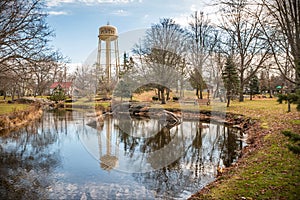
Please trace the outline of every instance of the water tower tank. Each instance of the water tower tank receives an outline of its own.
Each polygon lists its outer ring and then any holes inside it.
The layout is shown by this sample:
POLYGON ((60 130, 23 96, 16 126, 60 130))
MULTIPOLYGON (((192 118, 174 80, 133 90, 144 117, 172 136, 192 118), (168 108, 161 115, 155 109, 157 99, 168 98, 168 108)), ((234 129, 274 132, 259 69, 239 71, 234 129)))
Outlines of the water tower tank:
POLYGON ((108 24, 99 28, 98 43, 98 45, 97 68, 98 77, 102 76, 101 79, 106 80, 108 84, 109 82, 110 84, 112 80, 118 80, 119 76, 119 67, 120 63, 119 58, 118 37, 117 28, 111 25, 108 24))
POLYGON ((106 25, 99 28, 99 36, 98 36, 100 40, 107 41, 113 41, 117 39, 118 37, 117 28, 113 26, 109 25, 106 25))

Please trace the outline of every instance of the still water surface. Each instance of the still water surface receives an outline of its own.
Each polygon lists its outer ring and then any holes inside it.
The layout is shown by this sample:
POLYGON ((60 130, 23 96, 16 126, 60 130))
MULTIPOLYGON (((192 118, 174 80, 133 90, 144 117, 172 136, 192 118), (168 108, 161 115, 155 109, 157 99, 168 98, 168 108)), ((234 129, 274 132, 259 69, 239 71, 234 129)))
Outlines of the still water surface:
POLYGON ((1 180, 0 193, 2 198, 47 199, 177 199, 186 198, 215 179, 217 165, 223 165, 228 166, 238 158, 238 153, 245 144, 241 141, 242 136, 239 130, 218 124, 207 124, 197 121, 183 121, 180 125, 172 127, 163 126, 159 120, 151 119, 144 120, 132 119, 128 120, 106 117, 102 126, 92 127, 87 125, 90 119, 85 112, 60 111, 62 112, 45 112, 42 119, 38 122, 17 132, 0 136, 0 164, 1 180))

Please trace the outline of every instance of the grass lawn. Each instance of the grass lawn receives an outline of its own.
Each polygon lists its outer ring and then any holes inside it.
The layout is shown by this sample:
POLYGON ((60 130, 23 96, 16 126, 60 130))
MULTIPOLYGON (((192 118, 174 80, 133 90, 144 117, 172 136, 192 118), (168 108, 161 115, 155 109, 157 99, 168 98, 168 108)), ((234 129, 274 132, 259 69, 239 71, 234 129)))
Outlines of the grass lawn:
POLYGON ((257 135, 261 134, 265 136, 255 142, 257 147, 250 152, 243 156, 236 166, 231 168, 213 183, 198 194, 192 197, 194 199, 299 199, 300 195, 300 155, 292 152, 288 149, 288 145, 292 143, 287 137, 282 134, 282 130, 290 130, 300 135, 300 112, 296 111, 295 105, 292 106, 292 112, 287 113, 287 104, 278 104, 275 99, 270 99, 260 100, 258 99, 253 101, 247 100, 244 102, 233 102, 227 110, 228 112, 240 114, 256 119, 260 122, 260 126, 256 131, 257 135))
MULTIPOLYGON (((9 96, 7 96, 5 100, 8 101, 13 99, 9 96)), ((0 100, 4 100, 4 96, 0 96, 0 100)))
POLYGON ((76 108, 77 107, 82 107, 80 106, 85 107, 94 108, 99 106, 106 109, 107 108, 110 106, 110 102, 109 101, 97 102, 99 101, 90 100, 87 98, 84 97, 79 99, 74 102, 66 103, 64 104, 70 107, 72 107, 72 106, 76 108))
POLYGON ((30 106, 27 104, 14 104, 0 103, 0 115, 8 114, 13 112, 27 109, 30 106))

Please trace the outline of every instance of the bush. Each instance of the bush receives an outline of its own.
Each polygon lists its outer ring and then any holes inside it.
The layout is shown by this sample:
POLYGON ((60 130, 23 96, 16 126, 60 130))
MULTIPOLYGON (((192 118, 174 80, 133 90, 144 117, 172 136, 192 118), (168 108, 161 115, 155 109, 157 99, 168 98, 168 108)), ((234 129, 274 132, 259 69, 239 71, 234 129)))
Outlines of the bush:
POLYGON ((292 103, 296 103, 298 100, 299 96, 297 94, 293 93, 288 93, 290 94, 279 94, 278 97, 277 101, 281 104, 282 102, 283 104, 283 101, 292 103))
POLYGON ((154 101, 158 101, 159 100, 158 96, 153 96, 152 99, 154 101))
POLYGON ((284 131, 282 131, 282 134, 288 137, 291 143, 287 145, 289 150, 296 154, 300 154, 300 135, 292 132, 288 130, 284 131))
POLYGON ((66 96, 62 88, 60 87, 56 87, 58 88, 55 88, 52 95, 50 96, 50 100, 55 101, 61 101, 66 99, 66 96))
POLYGON ((173 101, 178 101, 179 99, 179 97, 173 97, 173 101))
MULTIPOLYGON (((277 103, 278 101, 281 105, 282 104, 284 100, 287 104, 288 102, 290 106, 291 103, 297 104, 297 110, 300 111, 300 90, 296 90, 298 91, 295 93, 283 94, 279 94, 278 96, 277 103)), ((288 113, 290 111, 289 109, 288 113)))

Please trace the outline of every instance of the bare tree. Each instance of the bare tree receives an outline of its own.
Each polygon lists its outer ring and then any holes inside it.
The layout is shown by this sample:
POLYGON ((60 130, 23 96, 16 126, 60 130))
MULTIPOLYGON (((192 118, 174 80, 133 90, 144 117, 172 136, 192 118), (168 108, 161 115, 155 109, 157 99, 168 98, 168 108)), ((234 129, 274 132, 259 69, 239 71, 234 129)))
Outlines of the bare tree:
POLYGON ((184 56, 186 52, 186 47, 187 35, 185 31, 177 24, 171 19, 162 19, 159 23, 152 26, 146 33, 146 35, 141 44, 137 45, 133 51, 140 59, 136 64, 140 79, 140 85, 146 85, 151 84, 158 89, 161 94, 161 99, 162 105, 166 103, 165 91, 170 91, 171 87, 175 87, 181 75, 182 70, 181 68, 184 61, 184 56))
POLYGON ((289 81, 296 84, 296 89, 300 89, 300 0, 260 0, 259 3, 262 3, 266 11, 265 16, 269 17, 260 18, 262 24, 266 22, 270 25, 265 27, 264 28, 264 32, 268 38, 268 42, 271 47, 274 59, 279 69, 284 77, 289 81))
POLYGON ((227 0, 221 1, 222 7, 222 21, 220 27, 227 35, 227 37, 223 38, 223 42, 227 44, 227 48, 225 51, 232 55, 234 60, 237 65, 239 76, 240 85, 239 94, 239 102, 244 100, 243 94, 245 85, 248 83, 251 78, 262 66, 264 62, 268 59, 270 55, 269 50, 269 46, 264 37, 262 24, 260 22, 257 18, 257 16, 261 16, 263 12, 263 7, 259 5, 255 4, 251 4, 246 0, 227 0), (247 73, 251 70, 252 69, 251 73, 247 73))
POLYGON ((34 95, 42 95, 49 89, 50 85, 54 82, 62 82, 66 81, 66 65, 63 61, 67 62, 67 61, 60 53, 56 51, 56 52, 49 53, 49 55, 44 55, 35 62, 29 63, 29 67, 32 75, 32 79, 35 81, 35 85, 33 89, 34 91, 34 95))
POLYGON ((75 73, 74 86, 78 94, 77 95, 81 97, 86 97, 91 101, 94 96, 95 96, 97 87, 97 79, 95 71, 95 68, 93 68, 87 65, 85 65, 78 68, 76 69, 75 73))
POLYGON ((51 48, 48 43, 53 34, 45 20, 47 15, 44 9, 45 8, 44 1, 40 0, 2 0, 0 3, 0 74, 4 74, 7 76, 0 76, 1 82, 9 82, 9 79, 13 77, 16 83, 7 85, 4 91, 9 91, 12 95, 16 92, 18 92, 18 96, 25 94, 25 90, 32 89, 34 93, 42 94, 56 75, 57 68, 53 64, 57 66, 59 61, 63 59, 61 55, 57 56, 59 53, 51 48), (31 84, 31 89, 27 86, 31 84))
POLYGON ((191 17, 195 20, 189 24, 192 31, 191 35, 190 48, 191 51, 189 55, 189 61, 191 62, 193 69, 189 70, 190 74, 190 79, 196 89, 196 96, 200 99, 204 98, 202 93, 205 85, 205 77, 203 77, 205 64, 207 63, 210 56, 214 49, 217 45, 218 41, 218 32, 215 27, 210 24, 210 20, 206 17, 203 12, 198 13, 197 10, 193 16, 191 17))
POLYGON ((29 62, 36 60, 40 52, 44 51, 47 46, 47 42, 49 41, 49 36, 51 36, 52 32, 45 21, 46 15, 43 9, 43 1, 39 0, 2 0, 0 3, 0 66, 0 73, 12 69, 12 62, 20 61, 25 60, 29 62))

